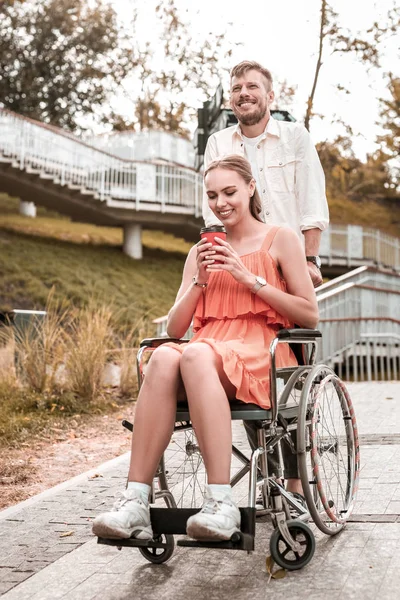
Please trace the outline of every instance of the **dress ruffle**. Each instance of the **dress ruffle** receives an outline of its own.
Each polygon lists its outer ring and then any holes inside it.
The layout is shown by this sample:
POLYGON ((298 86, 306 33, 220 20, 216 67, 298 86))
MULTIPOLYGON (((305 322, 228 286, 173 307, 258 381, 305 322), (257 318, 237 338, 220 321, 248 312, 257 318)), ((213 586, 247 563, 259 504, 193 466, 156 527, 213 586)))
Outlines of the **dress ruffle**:
MULTIPOLYGON (((291 322, 267 304, 257 295, 238 283, 229 273, 222 271, 210 275, 208 286, 202 295, 195 311, 193 322, 193 331, 198 331, 210 319, 233 319, 240 316, 253 315, 263 315, 266 319, 266 323, 286 328, 291 326, 291 322)), ((242 261, 248 270, 253 273, 265 278, 268 283, 286 292, 286 283, 280 276, 275 263, 268 252, 261 250, 241 257, 242 261)))

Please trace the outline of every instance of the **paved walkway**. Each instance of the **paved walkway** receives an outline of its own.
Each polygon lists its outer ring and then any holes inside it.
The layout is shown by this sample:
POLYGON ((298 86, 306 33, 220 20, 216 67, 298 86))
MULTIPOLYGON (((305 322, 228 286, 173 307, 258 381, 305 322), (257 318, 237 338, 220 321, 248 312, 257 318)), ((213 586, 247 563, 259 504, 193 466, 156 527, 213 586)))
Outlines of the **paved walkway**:
MULTIPOLYGON (((115 547, 98 545, 90 532, 90 522, 95 515, 111 505, 116 490, 124 487, 129 455, 123 456, 15 506, 0 512, 0 594, 4 600, 93 600, 160 600, 165 599, 218 600, 265 600, 273 596, 274 600, 318 600, 322 599, 393 600, 400 585, 400 383, 360 383, 348 385, 354 402, 361 436, 362 468, 360 486, 355 512, 355 518, 341 534, 331 539, 317 532, 317 550, 311 563, 301 571, 288 573, 285 579, 268 582, 265 564, 271 527, 269 523, 258 523, 255 552, 247 556, 245 552, 178 548, 168 564, 156 566, 148 563, 136 549, 123 548, 120 553, 115 547)), ((243 427, 237 422, 234 433, 237 442, 244 449, 246 445, 243 427)))

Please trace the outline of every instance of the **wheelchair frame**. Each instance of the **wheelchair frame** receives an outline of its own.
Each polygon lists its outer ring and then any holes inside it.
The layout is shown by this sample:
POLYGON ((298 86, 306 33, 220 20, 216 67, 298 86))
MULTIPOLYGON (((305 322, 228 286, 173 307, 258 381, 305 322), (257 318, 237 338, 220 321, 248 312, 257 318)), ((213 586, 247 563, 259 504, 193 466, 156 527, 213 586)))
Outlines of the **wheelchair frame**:
MULTIPOLYGON (((225 542, 200 542, 188 539, 178 539, 177 546, 234 549, 250 552, 254 550, 257 488, 261 488, 264 509, 262 513, 269 516, 275 528, 270 540, 270 551, 276 563, 289 570, 302 569, 311 559, 315 550, 314 534, 307 523, 312 517, 315 525, 325 533, 333 535, 341 530, 351 514, 357 489, 359 466, 358 438, 354 410, 344 385, 329 367, 315 364, 317 341, 321 336, 320 331, 304 329, 282 329, 271 343, 270 388, 271 410, 237 401, 231 402, 231 420, 259 420, 262 426, 257 429, 258 446, 249 459, 233 445, 232 453, 244 466, 230 480, 233 487, 249 472, 248 504, 241 508, 241 532, 225 542), (274 478, 268 475, 267 453, 277 446, 282 465, 281 440, 289 443, 293 453, 298 455, 300 475, 307 504, 307 509, 274 478), (347 452, 345 462, 339 450, 342 434, 337 440, 333 434, 325 440, 325 431, 318 439, 318 427, 322 421, 322 430, 327 429, 321 406, 324 391, 329 387, 338 398, 345 431, 347 452), (321 483, 320 464, 324 454, 340 454, 346 478, 345 496, 334 501, 334 491, 325 489, 321 483), (302 344, 306 364, 300 367, 276 369, 276 350, 279 343, 302 344), (281 373, 289 378, 278 400, 277 379, 281 373), (301 425, 302 430, 295 449, 291 437, 291 431, 298 430, 301 425), (290 405, 291 395, 297 389, 301 391, 299 404, 290 405), (289 506, 297 513, 295 520, 290 516, 289 506)), ((201 509, 198 507, 178 507, 168 482, 168 475, 163 456, 156 474, 159 490, 155 491, 153 482, 151 504, 160 499, 165 501, 167 508, 150 507, 154 537, 152 541, 97 538, 99 543, 118 546, 137 547, 146 559, 155 564, 166 562, 172 555, 174 548, 174 535, 186 535, 186 520, 201 509)), ((165 338, 149 338, 141 342, 137 357, 138 382, 143 380, 143 356, 146 351, 155 349, 166 342, 184 343, 189 341, 165 338)), ((177 404, 175 431, 191 429, 189 410, 187 404, 177 404)), ((133 432, 133 425, 123 420, 123 425, 133 432)))

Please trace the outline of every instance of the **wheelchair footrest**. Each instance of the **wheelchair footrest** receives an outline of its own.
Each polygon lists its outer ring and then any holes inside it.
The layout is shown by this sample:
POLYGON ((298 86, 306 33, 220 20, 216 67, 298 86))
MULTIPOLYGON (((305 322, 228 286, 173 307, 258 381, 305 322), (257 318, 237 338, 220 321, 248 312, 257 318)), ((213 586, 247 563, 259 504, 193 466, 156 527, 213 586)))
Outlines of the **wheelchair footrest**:
POLYGON ((130 547, 134 548, 136 547, 159 548, 166 548, 167 544, 164 542, 157 542, 153 540, 141 540, 133 538, 123 539, 119 539, 105 538, 97 537, 97 543, 107 545, 121 547, 130 547))
POLYGON ((204 548, 217 549, 226 549, 237 550, 254 551, 254 536, 246 533, 241 533, 239 541, 198 541, 190 539, 182 539, 177 541, 177 546, 190 547, 204 548))

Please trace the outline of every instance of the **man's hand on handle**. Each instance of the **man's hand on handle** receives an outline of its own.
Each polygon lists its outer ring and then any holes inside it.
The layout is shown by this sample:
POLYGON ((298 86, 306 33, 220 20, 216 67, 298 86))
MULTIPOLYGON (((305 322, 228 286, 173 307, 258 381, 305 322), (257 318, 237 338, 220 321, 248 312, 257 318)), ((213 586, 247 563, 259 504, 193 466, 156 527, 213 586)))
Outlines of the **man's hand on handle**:
POLYGON ((310 262, 307 262, 308 270, 313 283, 314 287, 319 287, 322 283, 323 281, 321 272, 316 265, 310 262))

